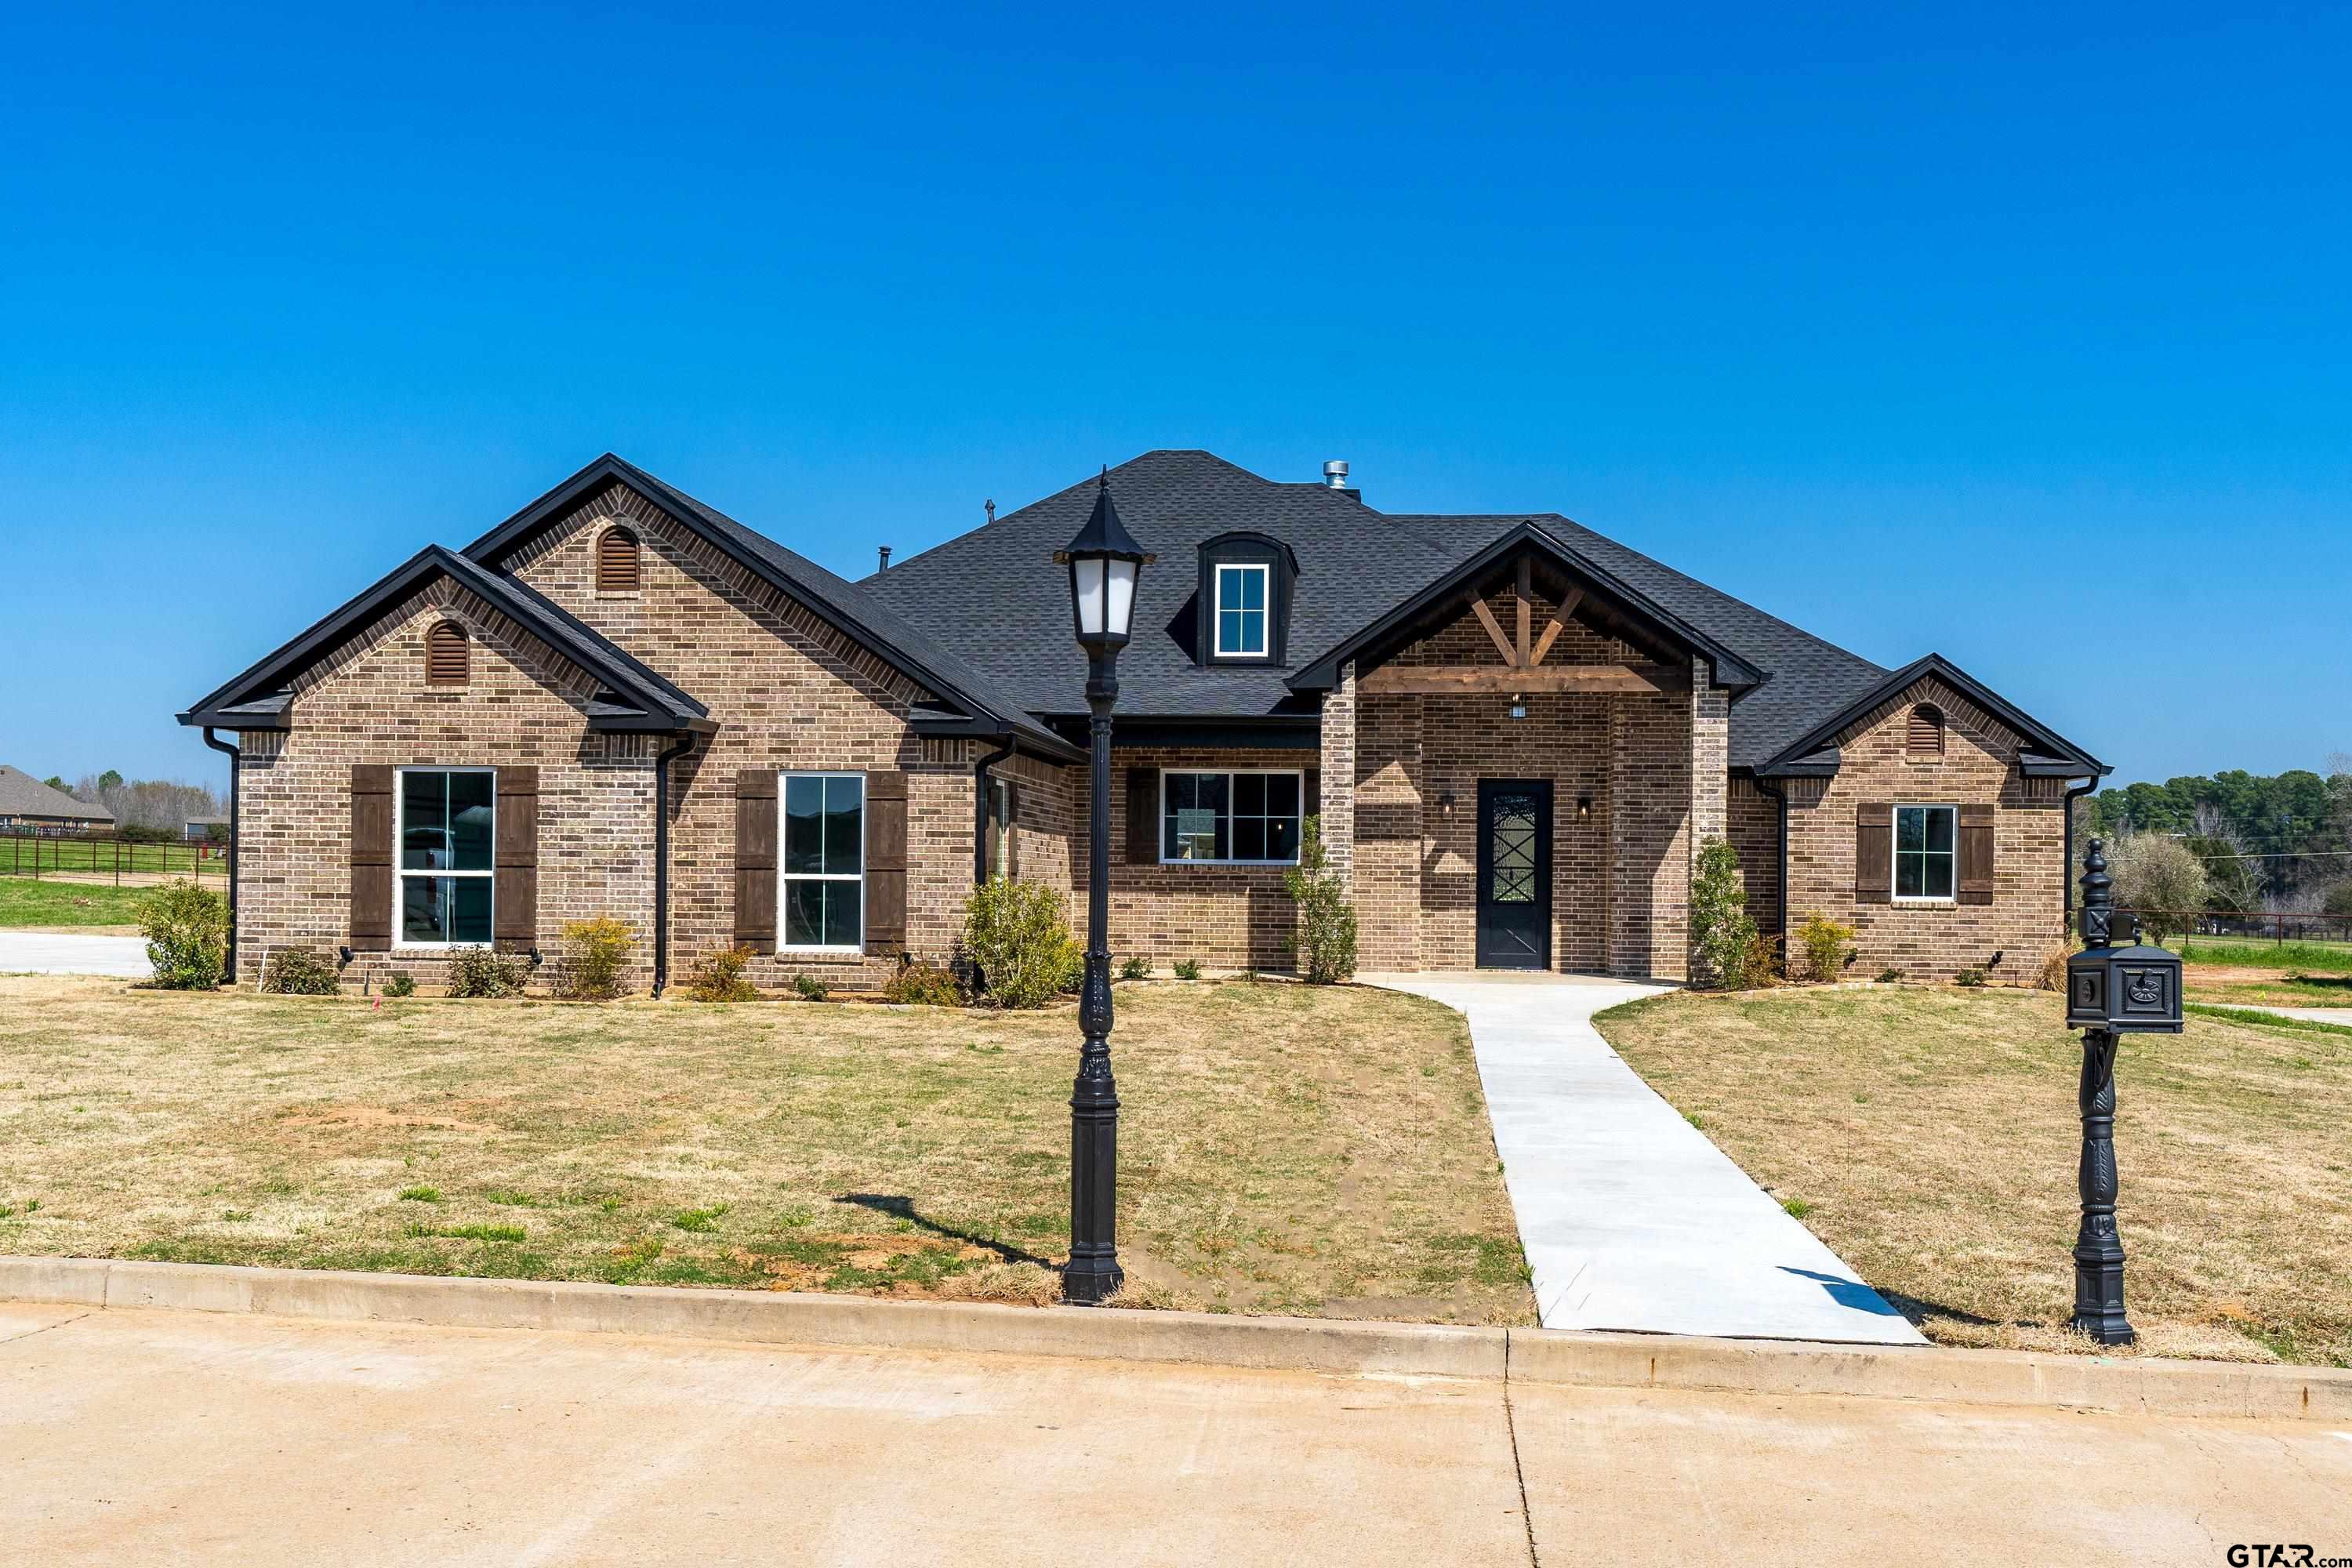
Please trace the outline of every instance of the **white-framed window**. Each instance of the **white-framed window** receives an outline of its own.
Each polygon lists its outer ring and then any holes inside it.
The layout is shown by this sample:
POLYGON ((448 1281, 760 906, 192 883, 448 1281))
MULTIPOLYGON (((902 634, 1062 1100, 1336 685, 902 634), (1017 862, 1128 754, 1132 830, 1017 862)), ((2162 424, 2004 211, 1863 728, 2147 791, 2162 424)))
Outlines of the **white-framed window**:
POLYGON ((1298 857, 1304 778, 1300 772, 1263 770, 1200 772, 1167 770, 1161 773, 1162 863, 1295 864, 1298 857))
POLYGON ((1957 897, 1957 807, 1949 805, 1897 805, 1894 809, 1893 896, 1897 902, 1948 902, 1957 897))
POLYGON ((779 948, 797 951, 862 952, 864 943, 864 775, 856 773, 783 773, 780 776, 779 948))
POLYGON ((397 850, 393 914, 398 946, 436 948, 489 945, 494 932, 496 774, 493 769, 408 767, 396 770, 394 839, 397 850))
POLYGON ((1268 652, 1268 609, 1272 567, 1262 563, 1220 563, 1215 566, 1213 579, 1216 609, 1213 651, 1215 657, 1265 657, 1268 652))

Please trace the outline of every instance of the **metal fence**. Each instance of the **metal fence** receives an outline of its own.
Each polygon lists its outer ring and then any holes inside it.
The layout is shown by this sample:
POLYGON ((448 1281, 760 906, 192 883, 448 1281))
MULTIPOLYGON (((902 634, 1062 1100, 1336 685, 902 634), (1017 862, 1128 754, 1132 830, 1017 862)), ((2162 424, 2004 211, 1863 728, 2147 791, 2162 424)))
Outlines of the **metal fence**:
MULTIPOLYGON (((2289 913, 2261 911, 2168 911, 2160 923, 2166 931, 2193 936, 2265 941, 2282 944, 2290 942, 2352 942, 2352 916, 2320 913, 2289 913)), ((2151 927, 2159 924, 2145 911, 2116 907, 2117 931, 2125 930, 2135 915, 2151 927)))
POLYGON ((229 864, 228 846, 203 841, 143 842, 109 835, 36 834, 17 829, 0 829, 0 876, 59 876, 73 879, 106 879, 120 886, 126 878, 185 877, 201 882, 215 878, 226 880, 229 864))

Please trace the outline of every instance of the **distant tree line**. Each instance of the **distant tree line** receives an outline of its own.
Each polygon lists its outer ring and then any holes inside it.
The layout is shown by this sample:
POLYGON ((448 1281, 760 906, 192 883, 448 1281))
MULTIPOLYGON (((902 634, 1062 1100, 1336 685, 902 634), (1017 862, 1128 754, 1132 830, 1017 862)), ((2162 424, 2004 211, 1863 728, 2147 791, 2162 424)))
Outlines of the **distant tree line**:
POLYGON ((113 814, 118 831, 128 837, 180 838, 189 820, 226 816, 226 805, 222 797, 208 786, 182 781, 128 780, 112 769, 87 776, 69 786, 55 775, 44 782, 83 802, 104 806, 113 814))
POLYGON ((2205 904, 2209 909, 2252 911, 2352 910, 2352 753, 2330 756, 2326 773, 2298 769, 2266 777, 2238 770, 2102 790, 2087 800, 2086 831, 2119 841, 2147 833, 2177 839, 2194 854, 2206 873, 2205 904))

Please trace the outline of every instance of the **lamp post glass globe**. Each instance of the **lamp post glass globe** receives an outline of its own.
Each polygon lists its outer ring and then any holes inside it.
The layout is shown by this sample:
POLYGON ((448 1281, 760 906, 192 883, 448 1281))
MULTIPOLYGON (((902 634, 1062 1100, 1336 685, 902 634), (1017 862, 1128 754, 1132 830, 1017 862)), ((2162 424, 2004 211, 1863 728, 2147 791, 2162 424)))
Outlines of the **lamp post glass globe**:
POLYGON ((1076 637, 1082 647, 1089 648, 1105 644, 1122 645, 1130 637, 1135 590, 1140 564, 1139 560, 1105 553, 1073 554, 1068 557, 1076 637))

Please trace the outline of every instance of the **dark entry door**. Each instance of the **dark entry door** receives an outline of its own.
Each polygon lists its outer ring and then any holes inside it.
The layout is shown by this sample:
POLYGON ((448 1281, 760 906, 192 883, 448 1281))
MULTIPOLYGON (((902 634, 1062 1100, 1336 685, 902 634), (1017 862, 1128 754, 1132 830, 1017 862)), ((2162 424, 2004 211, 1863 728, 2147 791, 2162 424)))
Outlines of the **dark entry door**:
POLYGON ((1481 780, 1479 785, 1479 838, 1477 855, 1475 962, 1480 968, 1549 969, 1550 959, 1552 790, 1549 782, 1481 780))

